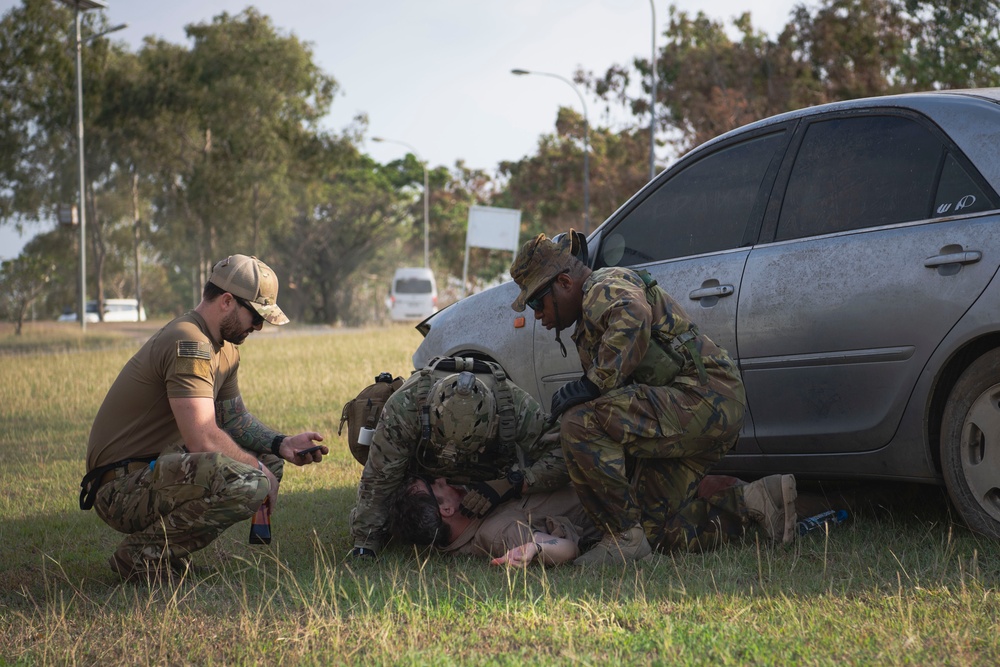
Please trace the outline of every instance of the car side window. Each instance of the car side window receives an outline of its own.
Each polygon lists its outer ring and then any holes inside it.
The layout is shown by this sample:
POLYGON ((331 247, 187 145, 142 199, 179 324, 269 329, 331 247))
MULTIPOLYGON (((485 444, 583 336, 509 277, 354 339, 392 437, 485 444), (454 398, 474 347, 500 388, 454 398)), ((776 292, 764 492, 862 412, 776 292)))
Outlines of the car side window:
POLYGON ((954 205, 965 195, 956 195, 964 186, 959 184, 961 167, 956 163, 946 169, 948 186, 939 193, 937 186, 946 151, 945 144, 926 127, 912 119, 899 116, 862 116, 826 120, 813 123, 808 127, 795 160, 782 205, 775 240, 785 240, 930 218, 932 209, 950 202, 954 205))
POLYGON ((661 185, 634 208, 604 237, 596 266, 626 266, 735 248, 741 245, 763 179, 774 154, 783 143, 784 132, 776 132, 721 149, 684 168, 661 185))
POLYGON ((994 205, 987 194, 980 188, 961 165, 954 155, 949 153, 945 160, 935 199, 933 213, 934 217, 980 212, 993 209, 994 205))

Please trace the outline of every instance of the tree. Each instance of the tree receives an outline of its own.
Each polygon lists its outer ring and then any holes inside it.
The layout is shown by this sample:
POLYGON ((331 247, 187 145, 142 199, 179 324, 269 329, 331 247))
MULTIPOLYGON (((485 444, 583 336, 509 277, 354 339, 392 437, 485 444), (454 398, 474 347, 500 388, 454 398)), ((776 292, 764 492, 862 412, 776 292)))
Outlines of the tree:
POLYGON ((901 5, 893 0, 827 0, 812 13, 801 4, 794 9, 791 20, 783 33, 796 47, 814 80, 821 83, 824 91, 824 101, 861 98, 905 91, 908 87, 900 79, 899 70, 910 39, 913 26, 907 15, 900 11, 901 5))
MULTIPOLYGON (((25 0, 22 5, 14 8, 0 19, 0 223, 38 221, 50 215, 58 204, 75 201, 77 188, 74 178, 76 171, 75 92, 74 61, 66 29, 71 25, 71 13, 46 0, 25 0)), ((84 29, 91 30, 99 18, 89 14, 84 14, 84 29)), ((93 56, 88 49, 84 51, 84 73, 93 56)))
POLYGON ((203 156, 183 178, 189 204, 203 228, 199 238, 211 257, 217 255, 216 247, 240 247, 252 254, 264 254, 272 237, 283 234, 291 223, 294 202, 288 185, 293 177, 301 175, 295 168, 297 153, 328 109, 338 85, 333 78, 322 73, 312 60, 311 49, 293 36, 280 35, 268 18, 251 7, 235 17, 223 13, 208 24, 188 26, 187 33, 194 41, 189 60, 190 98, 201 126, 212 135, 203 156))
POLYGON ((405 198, 392 186, 391 169, 383 168, 359 152, 347 137, 318 137, 300 156, 315 178, 299 180, 297 213, 288 232, 273 239, 280 260, 271 265, 288 281, 290 306, 282 308, 310 321, 357 323, 362 319, 353 301, 358 274, 379 273, 379 254, 391 246, 409 220, 405 198))
POLYGON ((902 63, 902 72, 909 84, 916 89, 989 87, 1000 85, 1000 53, 996 47, 1000 40, 1000 3, 996 0, 952 0, 929 2, 918 0, 907 0, 902 4, 914 19, 914 40, 911 49, 907 50, 902 63))
MULTIPOLYGON (((452 169, 438 168, 432 172, 431 178, 433 198, 431 234, 431 264, 437 275, 463 276, 465 246, 470 206, 490 204, 495 192, 496 184, 484 170, 468 168, 463 161, 458 161, 452 169)), ((479 275, 483 282, 493 281, 498 274, 506 274, 508 263, 499 265, 495 259, 496 253, 487 249, 471 248, 469 264, 470 276, 479 275)), ((447 281, 441 281, 438 286, 442 299, 460 298, 461 294, 450 293, 447 281)), ((470 277, 471 282, 477 282, 475 278, 470 277)))
POLYGON ((24 322, 33 303, 45 295, 47 289, 57 276, 56 272, 60 256, 65 254, 67 230, 58 229, 46 234, 39 235, 26 244, 21 254, 16 258, 4 261, 0 267, 0 307, 7 318, 15 322, 15 334, 21 336, 24 322))
MULTIPOLYGON (((723 24, 708 18, 702 11, 693 16, 671 7, 664 42, 656 58, 660 130, 678 154, 734 128, 779 113, 827 102, 932 88, 992 86, 1000 84, 1000 52, 993 47, 1000 38, 1000 3, 996 0, 949 0, 941 4, 920 0, 822 0, 815 7, 795 6, 783 31, 773 40, 753 28, 749 12, 739 16, 732 24, 739 36, 731 40, 723 24)), ((617 103, 634 115, 637 126, 648 116, 650 61, 637 57, 630 66, 614 65, 601 76, 588 75, 582 79, 602 98, 617 103), (643 82, 638 91, 632 83, 636 80, 643 82)))
MULTIPOLYGON (((507 180, 504 194, 494 201, 522 211, 522 223, 529 235, 545 232, 550 235, 572 229, 583 230, 582 154, 583 118, 579 113, 564 107, 558 111, 555 134, 540 137, 537 154, 515 162, 503 162, 499 171, 507 180)), ((590 133, 590 216, 595 226, 612 213, 648 180, 648 136, 641 127, 627 128, 617 133, 606 128, 592 127, 590 133)))

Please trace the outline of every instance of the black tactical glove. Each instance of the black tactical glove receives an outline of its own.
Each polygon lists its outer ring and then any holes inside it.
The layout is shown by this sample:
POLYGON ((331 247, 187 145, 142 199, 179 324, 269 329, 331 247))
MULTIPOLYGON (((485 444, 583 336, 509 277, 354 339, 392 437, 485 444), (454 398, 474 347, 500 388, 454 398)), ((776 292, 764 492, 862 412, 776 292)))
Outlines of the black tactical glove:
POLYGON ((551 413, 548 419, 550 424, 555 422, 561 414, 571 407, 595 399, 601 395, 599 388, 585 376, 583 378, 565 384, 553 395, 551 403, 551 413))
POLYGON ((469 490, 462 501, 460 510, 463 515, 474 518, 484 517, 498 505, 506 500, 520 496, 524 478, 523 472, 517 471, 511 471, 506 478, 482 482, 478 482, 467 485, 469 490))
POLYGON ((351 556, 358 560, 365 559, 376 560, 376 553, 373 549, 361 547, 354 547, 351 552, 351 556))

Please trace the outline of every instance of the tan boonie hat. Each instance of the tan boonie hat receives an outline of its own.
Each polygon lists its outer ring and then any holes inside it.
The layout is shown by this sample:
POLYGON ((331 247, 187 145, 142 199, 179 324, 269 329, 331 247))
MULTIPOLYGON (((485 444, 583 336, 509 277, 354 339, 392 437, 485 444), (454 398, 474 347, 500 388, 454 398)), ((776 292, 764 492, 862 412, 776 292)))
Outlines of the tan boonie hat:
POLYGON ((290 321, 277 305, 278 283, 277 278, 272 269, 255 257, 237 254, 220 261, 213 268, 209 281, 221 289, 247 301, 268 323, 275 325, 283 325, 290 321))
POLYGON ((548 239, 545 234, 541 234, 524 244, 510 267, 510 275, 521 290, 511 307, 518 312, 523 312, 526 307, 526 302, 559 274, 569 268, 573 257, 572 248, 573 230, 557 243, 548 239))

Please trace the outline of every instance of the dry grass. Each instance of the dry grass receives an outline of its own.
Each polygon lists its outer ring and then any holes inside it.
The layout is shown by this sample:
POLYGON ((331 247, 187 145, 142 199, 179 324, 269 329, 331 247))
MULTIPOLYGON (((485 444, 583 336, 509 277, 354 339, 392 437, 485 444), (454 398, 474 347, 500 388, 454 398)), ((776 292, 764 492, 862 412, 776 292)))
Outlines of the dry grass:
POLYGON ((580 572, 570 567, 509 572, 472 560, 448 560, 403 549, 387 551, 377 563, 353 563, 344 558, 350 547, 347 522, 360 469, 336 434, 341 406, 382 370, 404 375, 420 336, 407 326, 365 331, 301 330, 252 338, 244 347, 241 383, 248 406, 261 418, 286 432, 313 427, 327 435, 335 453, 317 467, 288 470, 274 521, 275 542, 264 548, 246 545, 248 524, 235 525, 203 553, 200 562, 220 565, 219 574, 154 589, 118 585, 105 563, 120 536, 75 505, 89 424, 113 378, 138 344, 134 333, 93 333, 105 342, 72 344, 72 330, 32 331, 32 350, 0 331, 0 406, 0 634, 0 664, 703 664, 995 664, 1000 661, 997 590, 1000 548, 952 523, 940 492, 921 488, 901 502, 865 510, 827 536, 811 536, 786 549, 751 544, 702 555, 657 556, 651 563, 619 570, 580 572))

